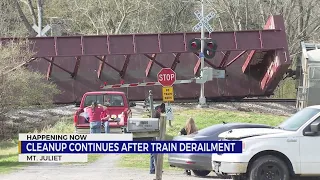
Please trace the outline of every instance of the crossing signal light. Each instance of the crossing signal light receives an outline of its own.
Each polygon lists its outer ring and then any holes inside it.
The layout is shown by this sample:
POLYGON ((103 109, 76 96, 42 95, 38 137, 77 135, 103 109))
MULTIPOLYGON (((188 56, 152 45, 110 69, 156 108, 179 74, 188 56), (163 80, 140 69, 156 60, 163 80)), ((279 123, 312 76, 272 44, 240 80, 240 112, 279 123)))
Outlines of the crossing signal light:
MULTIPOLYGON (((204 47, 203 51, 204 57, 208 59, 212 59, 215 55, 217 49, 217 45, 216 41, 212 40, 205 40, 204 43, 204 47)), ((195 38, 190 40, 188 45, 188 49, 193 52, 197 52, 201 50, 201 40, 199 39, 195 39, 195 38)))
POLYGON ((204 52, 204 57, 208 59, 212 59, 215 55, 217 49, 217 45, 216 41, 212 40, 206 40, 204 45, 204 49, 203 54, 204 52))
POLYGON ((200 50, 201 48, 201 40, 199 39, 194 39, 196 38, 192 39, 189 41, 188 48, 190 50, 193 52, 196 52, 200 50))

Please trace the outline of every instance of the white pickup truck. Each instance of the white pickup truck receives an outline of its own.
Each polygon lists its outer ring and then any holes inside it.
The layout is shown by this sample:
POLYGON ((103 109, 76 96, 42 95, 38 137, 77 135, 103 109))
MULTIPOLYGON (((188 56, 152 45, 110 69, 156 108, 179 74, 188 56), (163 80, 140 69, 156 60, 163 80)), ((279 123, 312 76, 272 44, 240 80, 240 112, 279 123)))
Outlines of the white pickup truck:
POLYGON ((320 179, 320 105, 308 107, 298 112, 276 127, 272 128, 263 128, 255 129, 251 128, 241 129, 236 129, 225 132, 219 135, 221 139, 226 141, 239 140, 243 142, 243 153, 239 154, 212 154, 212 164, 214 171, 218 174, 230 175, 235 180, 281 180, 304 179, 320 179))

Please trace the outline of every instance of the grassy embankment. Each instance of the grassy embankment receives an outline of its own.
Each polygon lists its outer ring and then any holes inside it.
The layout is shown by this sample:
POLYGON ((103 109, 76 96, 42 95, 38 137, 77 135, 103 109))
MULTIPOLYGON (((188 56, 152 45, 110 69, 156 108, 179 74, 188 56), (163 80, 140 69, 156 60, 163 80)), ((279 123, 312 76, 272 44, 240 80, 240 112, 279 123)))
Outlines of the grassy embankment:
MULTIPOLYGON (((13 140, 0 142, 0 174, 2 173, 6 173, 23 166, 27 165, 27 163, 24 163, 18 162, 18 140, 16 136, 15 138, 11 139, 13 140)), ((42 133, 73 133, 74 131, 73 121, 68 118, 64 118, 51 127, 47 127, 40 131, 42 133)), ((93 162, 97 160, 102 156, 100 155, 89 155, 88 158, 88 163, 89 163, 93 162)), ((38 131, 34 131, 34 133, 39 133, 38 131)))
MULTIPOLYGON (((172 123, 172 127, 167 126, 167 131, 166 136, 167 140, 171 140, 175 136, 177 135, 180 130, 184 125, 189 116, 195 119, 197 127, 200 129, 216 124, 222 123, 222 121, 229 122, 237 122, 258 123, 272 125, 277 125, 281 122, 287 118, 283 116, 278 116, 270 114, 265 114, 249 112, 239 112, 220 110, 216 110, 209 109, 205 110, 189 110, 179 111, 175 112, 174 120, 172 123)), ((122 167, 145 168, 149 168, 150 154, 139 154, 141 155, 132 154, 122 155, 120 161, 118 165, 122 167)), ((169 167, 168 161, 168 157, 166 154, 164 157, 164 169, 169 169, 173 170, 177 168, 169 167)))

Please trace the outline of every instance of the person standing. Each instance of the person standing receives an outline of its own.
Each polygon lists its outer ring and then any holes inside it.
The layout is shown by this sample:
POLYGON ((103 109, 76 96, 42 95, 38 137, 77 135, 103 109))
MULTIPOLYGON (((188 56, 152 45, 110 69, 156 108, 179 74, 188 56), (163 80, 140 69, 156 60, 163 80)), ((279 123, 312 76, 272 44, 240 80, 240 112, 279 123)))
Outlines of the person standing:
MULTIPOLYGON (((155 113, 153 113, 153 117, 151 118, 156 118, 160 119, 161 113, 165 113, 165 104, 163 103, 160 105, 155 107, 155 113)), ((155 154, 150 154, 150 174, 155 174, 155 166, 157 159, 157 155, 155 154)), ((156 141, 156 138, 153 138, 152 141, 156 141)))
MULTIPOLYGON (((197 127, 196 127, 194 119, 190 117, 187 121, 185 127, 180 130, 179 134, 182 135, 186 135, 193 134, 191 133, 197 132, 197 127)), ((191 175, 191 171, 189 170, 185 170, 184 174, 191 175)))
POLYGON ((107 108, 105 108, 105 109, 102 116, 103 117, 102 120, 103 126, 104 124, 105 133, 110 133, 109 119, 111 118, 109 114, 108 113, 107 108))
POLYGON ((104 107, 100 105, 97 104, 97 102, 92 102, 92 105, 86 108, 85 107, 85 112, 88 114, 90 126, 90 133, 101 133, 101 121, 104 110, 104 107))

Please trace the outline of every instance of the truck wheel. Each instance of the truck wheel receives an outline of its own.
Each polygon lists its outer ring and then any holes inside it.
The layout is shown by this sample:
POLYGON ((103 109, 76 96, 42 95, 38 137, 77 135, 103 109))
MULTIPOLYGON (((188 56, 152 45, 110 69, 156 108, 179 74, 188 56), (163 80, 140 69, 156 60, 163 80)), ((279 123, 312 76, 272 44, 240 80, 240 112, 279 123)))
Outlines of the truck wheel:
POLYGON ((203 170, 192 170, 195 175, 197 176, 204 177, 202 176, 207 176, 210 172, 211 171, 203 170))
POLYGON ((127 129, 125 126, 122 130, 124 134, 129 132, 126 131, 128 130, 127 129))
POLYGON ((249 173, 249 180, 289 180, 289 173, 287 165, 281 160, 278 158, 274 156, 270 155, 266 155, 261 157, 254 161, 252 165, 250 165, 251 167, 249 173))

